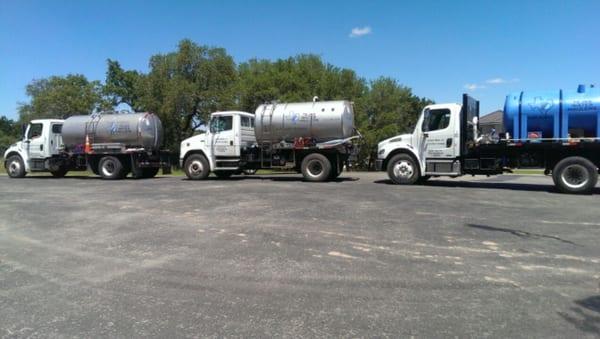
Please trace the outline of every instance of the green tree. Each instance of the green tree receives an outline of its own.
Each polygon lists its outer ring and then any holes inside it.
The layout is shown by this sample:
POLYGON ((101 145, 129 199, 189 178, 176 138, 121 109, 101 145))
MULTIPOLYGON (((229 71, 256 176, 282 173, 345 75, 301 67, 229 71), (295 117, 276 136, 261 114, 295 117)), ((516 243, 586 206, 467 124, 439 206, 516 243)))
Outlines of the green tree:
POLYGON ((33 80, 26 88, 27 95, 31 98, 29 103, 20 103, 18 109, 21 122, 28 122, 29 120, 41 118, 66 118, 73 115, 88 114, 94 110, 106 107, 106 104, 102 96, 102 87, 99 81, 88 81, 85 76, 78 74, 70 74, 66 76, 52 76, 48 78, 33 80))
POLYGON ((157 114, 163 122, 166 146, 172 150, 177 151, 181 140, 192 135, 195 129, 207 123, 210 114, 215 111, 236 108, 234 86, 237 79, 237 69, 232 57, 228 55, 224 49, 198 45, 189 40, 181 40, 176 51, 165 54, 158 54, 151 57, 149 62, 150 70, 148 74, 142 74, 135 71, 124 71, 116 61, 108 60, 108 66, 105 93, 115 105, 122 103, 127 104, 137 111, 149 111, 157 114))
POLYGON ((359 78, 354 71, 347 69, 342 69, 323 62, 321 58, 315 55, 300 55, 295 57, 273 61, 253 59, 239 66, 239 80, 237 86, 239 108, 245 111, 252 112, 261 104, 272 101, 288 102, 301 101, 310 101, 314 96, 318 96, 321 100, 337 100, 341 99, 354 100, 364 95, 367 88, 364 79, 359 78))
POLYGON ((359 156, 359 166, 368 169, 373 169, 378 142, 398 134, 411 132, 423 107, 433 102, 429 100, 417 97, 413 94, 410 88, 401 85, 393 78, 382 77, 371 82, 368 94, 358 104, 356 111, 356 124, 364 136, 359 156))
POLYGON ((4 116, 0 116, 0 158, 8 146, 12 144, 19 139, 20 133, 20 125, 15 121, 4 116))

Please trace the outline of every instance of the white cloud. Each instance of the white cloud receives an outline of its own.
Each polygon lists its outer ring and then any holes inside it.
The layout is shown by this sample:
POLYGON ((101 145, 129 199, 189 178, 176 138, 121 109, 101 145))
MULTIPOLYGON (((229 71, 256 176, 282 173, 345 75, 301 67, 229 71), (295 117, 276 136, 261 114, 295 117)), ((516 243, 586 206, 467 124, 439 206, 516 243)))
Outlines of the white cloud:
POLYGON ((356 38, 371 34, 372 32, 372 30, 370 26, 365 26, 363 27, 356 27, 352 29, 350 34, 349 35, 350 38, 356 38))
POLYGON ((511 79, 509 80, 502 78, 493 78, 486 80, 487 85, 488 84, 495 84, 493 85, 500 84, 511 83, 515 83, 520 81, 520 79, 516 78, 511 79))
POLYGON ((486 86, 477 84, 466 84, 465 83, 464 88, 470 91, 475 91, 477 90, 486 88, 486 86))

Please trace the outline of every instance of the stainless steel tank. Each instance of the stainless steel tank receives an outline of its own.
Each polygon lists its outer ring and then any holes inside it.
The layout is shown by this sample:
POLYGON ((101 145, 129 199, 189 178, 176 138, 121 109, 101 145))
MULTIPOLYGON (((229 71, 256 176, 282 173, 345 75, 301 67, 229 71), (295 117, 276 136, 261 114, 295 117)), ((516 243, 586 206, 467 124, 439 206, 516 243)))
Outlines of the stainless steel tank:
POLYGON ((294 138, 306 137, 313 138, 318 142, 351 137, 354 133, 354 115, 352 103, 348 101, 319 101, 302 103, 281 103, 260 105, 255 112, 255 134, 258 142, 279 142, 283 140, 292 142, 294 138))
POLYGON ((148 150, 155 150, 160 148, 162 143, 163 133, 162 123, 156 115, 149 113, 133 113, 129 114, 104 114, 81 116, 73 116, 66 119, 63 124, 62 131, 62 135, 63 143, 66 149, 73 149, 80 148, 85 144, 86 136, 88 136, 91 144, 122 144, 126 147, 131 148, 144 148, 148 150))

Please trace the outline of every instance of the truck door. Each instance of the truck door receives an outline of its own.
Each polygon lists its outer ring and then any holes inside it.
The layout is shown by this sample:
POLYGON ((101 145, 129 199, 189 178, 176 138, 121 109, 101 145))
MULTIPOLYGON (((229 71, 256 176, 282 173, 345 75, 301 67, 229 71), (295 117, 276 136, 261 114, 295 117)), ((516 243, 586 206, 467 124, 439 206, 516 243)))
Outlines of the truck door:
POLYGON ((420 145, 422 149, 420 153, 425 156, 425 160, 446 159, 453 159, 457 157, 457 152, 459 145, 458 133, 456 133, 455 128, 457 117, 453 116, 450 108, 438 108, 434 109, 426 109, 424 112, 423 121, 421 126, 423 139, 420 145))
POLYGON ((50 140, 49 151, 50 155, 53 155, 58 154, 59 148, 61 147, 62 143, 62 123, 53 123, 51 124, 50 133, 50 140))
POLYGON ((230 157, 239 156, 239 141, 236 146, 233 116, 231 115, 217 115, 212 118, 210 122, 210 129, 212 141, 211 142, 212 152, 215 157, 230 157))
POLYGON ((42 159, 46 157, 47 148, 46 144, 48 131, 44 132, 44 125, 41 123, 30 123, 27 129, 26 134, 25 142, 29 159, 42 159))

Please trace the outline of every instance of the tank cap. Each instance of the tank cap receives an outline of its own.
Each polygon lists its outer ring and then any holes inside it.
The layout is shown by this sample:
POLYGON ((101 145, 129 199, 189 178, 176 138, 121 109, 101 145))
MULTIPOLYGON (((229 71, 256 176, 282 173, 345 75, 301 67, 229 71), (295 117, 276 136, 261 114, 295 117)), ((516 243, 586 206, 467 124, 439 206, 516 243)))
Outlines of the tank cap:
POLYGON ((578 87, 577 92, 580 93, 584 93, 586 89, 585 86, 586 85, 580 84, 578 87))

